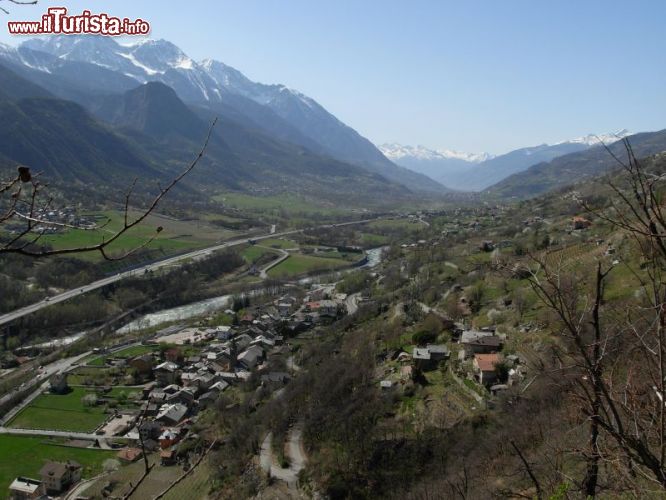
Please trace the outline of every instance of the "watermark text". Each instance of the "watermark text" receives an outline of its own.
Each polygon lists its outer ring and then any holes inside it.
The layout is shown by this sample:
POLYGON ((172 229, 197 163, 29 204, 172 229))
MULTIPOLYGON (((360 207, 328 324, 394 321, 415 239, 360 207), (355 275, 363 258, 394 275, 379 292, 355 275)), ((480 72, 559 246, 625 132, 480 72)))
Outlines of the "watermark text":
POLYGON ((66 7, 50 7, 39 21, 8 21, 9 32, 16 35, 71 34, 92 34, 108 36, 135 35, 147 35, 150 31, 150 23, 140 18, 132 20, 128 18, 118 18, 104 13, 94 14, 85 9, 80 15, 69 15, 66 7))

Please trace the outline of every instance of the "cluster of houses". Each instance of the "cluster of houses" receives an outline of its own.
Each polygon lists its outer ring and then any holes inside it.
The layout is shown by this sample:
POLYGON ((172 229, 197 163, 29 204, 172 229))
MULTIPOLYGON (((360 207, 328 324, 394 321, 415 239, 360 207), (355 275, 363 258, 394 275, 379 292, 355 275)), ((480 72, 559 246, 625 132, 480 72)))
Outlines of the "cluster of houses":
MULTIPOLYGON (((41 222, 37 224, 33 227, 32 231, 36 233, 54 233, 61 229, 63 225, 84 229, 94 229, 97 225, 94 219, 90 217, 78 215, 75 208, 70 207, 59 209, 55 209, 41 208, 35 211, 33 217, 41 222)), ((21 225, 14 227, 10 227, 9 230, 21 230, 21 225)))
POLYGON ((334 293, 333 286, 320 286, 309 291, 301 301, 292 295, 284 295, 273 303, 280 318, 286 322, 286 331, 290 333, 297 333, 308 330, 319 323, 332 321, 347 313, 345 301, 348 295, 341 293, 334 293))
POLYGON ((128 364, 147 382, 143 390, 143 401, 141 409, 141 425, 130 433, 129 437, 141 437, 147 448, 161 451, 163 464, 172 463, 176 445, 186 435, 191 419, 201 409, 216 402, 220 395, 232 385, 246 381, 255 371, 259 374, 262 385, 278 388, 291 380, 288 373, 267 370, 267 356, 285 354, 288 349, 284 344, 283 332, 301 331, 310 328, 325 318, 336 318, 344 313, 344 296, 335 296, 330 300, 331 289, 318 288, 311 291, 301 301, 290 295, 281 296, 272 303, 241 315, 234 326, 219 326, 215 328, 189 329, 188 335, 180 336, 183 346, 192 343, 187 340, 192 338, 201 349, 195 354, 184 356, 185 349, 178 346, 165 350, 158 363, 155 353, 144 354, 128 360, 128 364))
MULTIPOLYGON (((263 386, 276 390, 288 383, 291 377, 289 373, 269 370, 267 357, 289 354, 290 350, 284 343, 284 335, 307 330, 321 322, 333 320, 345 314, 345 294, 334 294, 333 286, 315 288, 299 299, 291 295, 284 295, 272 302, 235 317, 234 325, 211 328, 194 328, 170 327, 146 342, 164 344, 166 348, 158 349, 126 359, 107 354, 105 360, 106 364, 131 370, 136 381, 142 385, 139 408, 119 410, 95 433, 103 437, 117 436, 130 439, 134 444, 118 451, 117 456, 122 462, 129 463, 140 459, 144 452, 159 452, 161 464, 166 466, 179 463, 179 445, 191 436, 190 429, 199 412, 219 399, 220 395, 234 385, 247 381, 255 372, 263 386)), ((57 494, 69 490, 80 478, 81 466, 73 462, 61 463, 48 461, 41 470, 41 480, 19 477, 11 485, 10 498, 38 498, 46 494, 57 494)), ((53 393, 68 392, 67 373, 51 376, 50 388, 53 393)))
MULTIPOLYGON (((495 335, 494 329, 488 328, 481 330, 465 330, 458 325, 451 328, 454 333, 454 340, 459 344, 458 357, 461 374, 472 377, 481 385, 489 389, 491 393, 495 394, 524 379, 526 368, 518 355, 503 355, 501 351, 505 340, 501 336, 495 335)), ((401 348, 386 354, 386 358, 399 362, 401 366, 399 377, 402 382, 411 380, 416 372, 427 372, 438 368, 441 362, 449 359, 451 355, 449 347, 444 344, 428 344, 424 346, 415 346, 410 354, 401 348)), ((394 386, 394 381, 387 378, 380 381, 380 388, 389 389, 394 386)))
POLYGON ((190 343, 185 339, 194 339, 201 348, 197 354, 185 356, 181 347, 172 347, 165 350, 158 364, 154 354, 146 354, 130 359, 127 363, 149 382, 144 386, 141 413, 141 425, 127 435, 142 440, 147 449, 160 450, 162 463, 166 465, 173 463, 176 455, 176 446, 187 434, 192 417, 201 409, 216 402, 220 395, 231 386, 249 379, 254 371, 258 373, 261 384, 276 389, 287 384, 291 377, 288 373, 271 371, 266 368, 267 356, 285 354, 288 349, 284 344, 283 331, 289 333, 308 329, 326 318, 336 318, 344 313, 344 295, 329 299, 332 289, 315 288, 300 301, 292 295, 281 296, 272 303, 241 315, 234 326, 219 326, 215 328, 191 329, 190 335, 183 337, 183 344, 190 343))
MULTIPOLYGON (((141 441, 148 451, 160 451, 162 465, 174 464, 177 456, 177 446, 188 434, 192 419, 202 409, 216 402, 220 395, 232 385, 246 381, 255 370, 262 371, 261 380, 272 381, 276 378, 287 384, 289 374, 274 374, 264 370, 263 365, 268 353, 283 350, 283 336, 278 334, 266 318, 255 319, 253 315, 247 314, 241 318, 239 327, 223 326, 200 330, 198 345, 202 343, 200 352, 186 356, 183 348, 177 346, 164 350, 162 359, 157 360, 155 354, 144 354, 128 361, 128 365, 149 382, 144 385, 140 413, 137 419, 139 423, 126 436, 141 441)), ((131 462, 141 455, 134 450, 128 457, 120 457, 131 462)))
POLYGON ((461 347, 458 353, 460 362, 464 362, 471 359, 474 378, 480 384, 490 389, 493 394, 507 388, 522 379, 524 375, 525 366, 520 364, 520 358, 515 355, 504 356, 501 352, 504 342, 503 338, 495 334, 494 329, 489 328, 481 330, 469 330, 459 332, 459 343, 461 347), (502 373, 501 367, 506 367, 506 374, 502 373))
MULTIPOLYGON (((43 234, 55 233, 62 229, 63 225, 84 229, 93 229, 97 227, 96 221, 91 217, 77 215, 75 207, 67 207, 60 209, 49 209, 41 208, 34 213, 33 217, 40 221, 32 227, 32 232, 43 234)), ((6 229, 11 233, 16 233, 26 230, 27 221, 14 219, 14 222, 7 225, 6 229)))

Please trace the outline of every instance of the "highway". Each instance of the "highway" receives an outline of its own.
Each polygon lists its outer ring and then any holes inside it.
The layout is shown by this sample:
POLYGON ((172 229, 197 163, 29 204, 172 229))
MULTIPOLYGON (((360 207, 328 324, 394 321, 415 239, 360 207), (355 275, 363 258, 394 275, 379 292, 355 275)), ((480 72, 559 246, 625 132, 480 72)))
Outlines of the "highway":
POLYGON ((98 280, 85 286, 67 291, 55 296, 49 297, 39 302, 0 316, 0 326, 50 306, 70 299, 130 277, 140 276, 144 273, 173 265, 189 259, 204 257, 216 251, 244 244, 250 240, 255 241, 292 235, 320 227, 340 227, 350 225, 362 224, 376 220, 381 217, 362 220, 307 228, 266 234, 257 236, 251 236, 233 240, 158 261, 147 265, 98 280))

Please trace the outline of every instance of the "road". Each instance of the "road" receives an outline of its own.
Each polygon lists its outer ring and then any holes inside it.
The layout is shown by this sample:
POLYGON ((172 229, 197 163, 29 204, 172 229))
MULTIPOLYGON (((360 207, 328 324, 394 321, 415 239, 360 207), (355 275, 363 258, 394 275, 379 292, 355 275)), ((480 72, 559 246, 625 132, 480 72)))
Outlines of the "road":
MULTIPOLYGON (((30 429, 25 429, 0 427, 0 434, 14 435, 35 436, 58 437, 70 439, 93 440, 93 441, 98 440, 101 444, 105 437, 93 433, 89 433, 65 431, 30 429)), ((109 446, 103 446, 103 448, 109 449, 109 446)))
POLYGON ((68 439, 73 439, 90 441, 98 443, 100 449, 105 450, 110 450, 114 449, 109 444, 106 439, 113 436, 98 435, 93 433, 89 433, 66 431, 47 430, 35 429, 25 429, 0 427, 0 435, 4 434, 7 435, 31 436, 54 437, 68 439))
POLYGON ((270 476, 286 482, 292 488, 297 487, 299 473, 305 466, 307 460, 303 451, 302 436, 302 429, 300 425, 297 425, 288 432, 285 454, 289 461, 289 468, 284 468, 276 463, 272 451, 272 433, 268 433, 261 445, 260 456, 260 464, 262 469, 270 476))
MULTIPOLYGON (((260 271, 259 275, 261 279, 268 279, 268 275, 267 272, 271 269, 279 264, 285 260, 289 257, 289 253, 284 250, 278 249, 281 254, 278 258, 271 262, 263 268, 260 271)), ((267 248, 273 251, 273 249, 266 247, 261 248, 267 248)))
POLYGON ((287 443, 287 455, 290 461, 290 470, 294 473, 296 480, 299 472, 305 467, 306 460, 307 460, 303 449, 302 434, 302 429, 300 425, 296 425, 289 433, 287 443))
POLYGON ((358 309, 358 300, 362 295, 359 293, 355 293, 347 296, 345 303, 348 315, 352 315, 356 313, 358 309))
POLYGON ((451 321, 451 320, 448 315, 443 312, 438 310, 438 309, 431 307, 426 304, 422 302, 418 302, 418 304, 421 308, 424 313, 427 314, 431 313, 443 320, 446 321, 451 321))
MULTIPOLYGON (((220 250, 248 243, 248 238, 257 241, 272 238, 278 238, 295 234, 319 227, 331 227, 331 224, 300 229, 247 237, 230 241, 165 259, 128 271, 123 272, 99 280, 82 287, 67 291, 39 302, 0 316, 0 326, 50 306, 84 294, 130 277, 140 276, 147 272, 154 271, 161 268, 171 266, 190 259, 202 258, 220 250)), ((362 224, 380 219, 380 217, 335 224, 334 227, 362 224)))

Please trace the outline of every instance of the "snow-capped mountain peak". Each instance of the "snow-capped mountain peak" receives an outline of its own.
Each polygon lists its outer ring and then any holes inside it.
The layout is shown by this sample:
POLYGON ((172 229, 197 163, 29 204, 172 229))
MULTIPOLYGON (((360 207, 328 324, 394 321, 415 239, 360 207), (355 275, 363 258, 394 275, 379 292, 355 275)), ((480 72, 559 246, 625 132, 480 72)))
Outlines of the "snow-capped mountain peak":
MULTIPOLYGON (((218 101, 226 93, 238 94, 262 105, 273 107, 278 113, 287 114, 296 112, 296 108, 303 108, 298 113, 303 113, 306 109, 318 114, 326 115, 326 119, 331 119, 327 112, 313 100, 297 91, 282 85, 267 85, 251 81, 239 71, 221 62, 211 59, 196 62, 170 41, 146 39, 131 43, 120 43, 106 37, 57 36, 31 39, 22 44, 19 52, 23 51, 22 55, 15 54, 11 57, 26 65, 35 65, 31 60, 38 54, 47 55, 62 61, 83 62, 121 73, 142 83, 157 80, 174 87, 188 101, 218 101)), ((4 57, 10 59, 9 53, 17 49, 0 47, 0 54, 5 51, 4 57)), ((40 70, 49 71, 43 65, 40 70)))
POLYGON ((131 44, 120 44, 108 37, 56 36, 55 37, 31 39, 23 43, 20 47, 36 52, 46 53, 65 61, 76 61, 89 63, 114 71, 118 71, 141 82, 145 82, 151 77, 164 74, 170 70, 191 70, 196 67, 196 63, 172 43, 165 40, 155 40, 147 39, 131 44))
POLYGON ((617 131, 603 134, 590 134, 570 140, 557 143, 555 144, 563 144, 567 143, 576 144, 584 144, 590 146, 599 145, 603 143, 608 145, 632 134, 626 129, 622 129, 617 131))
POLYGON ((143 43, 133 46, 127 47, 133 56, 144 65, 158 72, 165 72, 171 69, 192 69, 194 65, 194 61, 172 43, 165 40, 148 40, 143 43))
POLYGON ((378 146, 378 147, 387 158, 394 160, 398 160, 402 158, 409 157, 420 160, 447 160, 445 159, 458 160, 473 163, 480 163, 494 157, 487 153, 472 153, 462 152, 446 149, 444 150, 430 149, 422 145, 412 146, 395 143, 386 143, 378 146))

